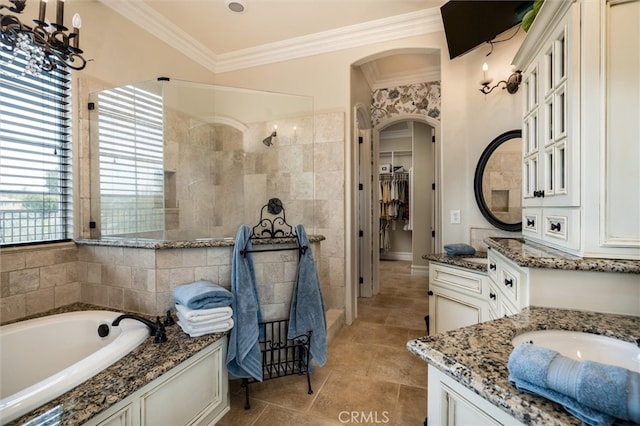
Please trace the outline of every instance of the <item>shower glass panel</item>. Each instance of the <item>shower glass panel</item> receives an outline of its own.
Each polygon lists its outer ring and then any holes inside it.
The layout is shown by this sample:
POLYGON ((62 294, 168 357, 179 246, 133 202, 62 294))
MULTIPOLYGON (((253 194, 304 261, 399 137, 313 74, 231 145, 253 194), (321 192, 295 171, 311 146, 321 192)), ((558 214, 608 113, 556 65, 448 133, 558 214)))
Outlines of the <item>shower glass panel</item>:
POLYGON ((289 221, 313 229, 314 172, 313 167, 313 99, 309 97, 166 79, 159 79, 96 92, 90 95, 91 175, 91 238, 145 239, 175 241, 233 237, 241 224, 254 225, 259 221, 261 208, 271 198, 281 198, 289 221))

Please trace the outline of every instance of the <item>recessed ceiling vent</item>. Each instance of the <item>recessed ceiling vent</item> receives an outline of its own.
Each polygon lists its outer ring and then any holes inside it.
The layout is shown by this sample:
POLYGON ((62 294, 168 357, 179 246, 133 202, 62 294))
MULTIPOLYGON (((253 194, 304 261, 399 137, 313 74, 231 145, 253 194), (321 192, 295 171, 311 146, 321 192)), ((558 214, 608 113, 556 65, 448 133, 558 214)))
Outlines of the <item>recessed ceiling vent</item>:
POLYGON ((246 5, 244 1, 242 0, 226 0, 225 3, 226 7, 231 11, 237 13, 241 13, 245 11, 246 9, 246 5))

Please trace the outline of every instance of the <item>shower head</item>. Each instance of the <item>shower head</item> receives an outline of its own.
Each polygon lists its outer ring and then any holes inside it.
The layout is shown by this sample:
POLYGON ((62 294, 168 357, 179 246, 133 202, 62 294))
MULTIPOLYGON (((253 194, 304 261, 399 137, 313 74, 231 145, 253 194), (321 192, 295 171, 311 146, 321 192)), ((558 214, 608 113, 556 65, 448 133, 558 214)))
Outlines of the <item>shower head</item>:
POLYGON ((268 147, 272 145, 273 145, 273 139, 278 136, 277 135, 276 131, 273 131, 267 138, 263 139, 262 143, 268 147))

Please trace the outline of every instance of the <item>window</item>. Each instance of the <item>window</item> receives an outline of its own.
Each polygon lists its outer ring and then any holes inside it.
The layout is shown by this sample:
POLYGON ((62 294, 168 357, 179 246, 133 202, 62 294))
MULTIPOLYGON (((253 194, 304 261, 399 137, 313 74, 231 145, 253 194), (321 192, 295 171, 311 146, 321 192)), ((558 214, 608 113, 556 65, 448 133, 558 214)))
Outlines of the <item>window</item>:
POLYGON ((22 244, 61 241, 71 239, 73 231, 72 224, 71 115, 71 84, 68 69, 58 69, 37 75, 22 74, 25 66, 24 55, 3 51, 0 45, 0 245, 6 246, 22 244))
POLYGON ((161 96, 133 86, 126 86, 115 89, 101 91, 97 99, 100 175, 100 226, 101 236, 162 238, 161 234, 164 230, 164 182, 163 159, 163 105, 161 96))

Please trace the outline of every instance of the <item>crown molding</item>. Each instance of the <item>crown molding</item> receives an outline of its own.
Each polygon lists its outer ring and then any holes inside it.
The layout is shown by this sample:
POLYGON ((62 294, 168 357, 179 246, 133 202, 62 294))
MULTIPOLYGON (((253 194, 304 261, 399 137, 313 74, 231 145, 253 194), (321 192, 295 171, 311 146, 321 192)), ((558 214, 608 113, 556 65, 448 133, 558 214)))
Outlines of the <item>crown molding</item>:
POLYGON ((103 4, 145 30, 199 64, 215 73, 216 65, 216 54, 200 43, 162 15, 142 2, 132 1, 124 1, 98 0, 103 4))
POLYGON ((372 90, 382 89, 387 88, 426 82, 440 81, 441 77, 440 71, 440 67, 436 66, 417 69, 409 73, 398 73, 382 78, 379 72, 377 65, 375 61, 369 61, 360 66, 364 76, 372 90))
POLYGON ((220 73, 327 53, 392 40, 442 31, 443 27, 439 8, 430 8, 418 11, 316 33, 217 55, 216 60, 216 72, 220 73))
POLYGON ((392 40, 442 31, 443 27, 439 8, 431 8, 316 33, 221 54, 216 54, 200 43, 159 13, 142 2, 98 0, 103 4, 147 31, 194 61, 215 73, 227 72, 327 53, 392 40))

